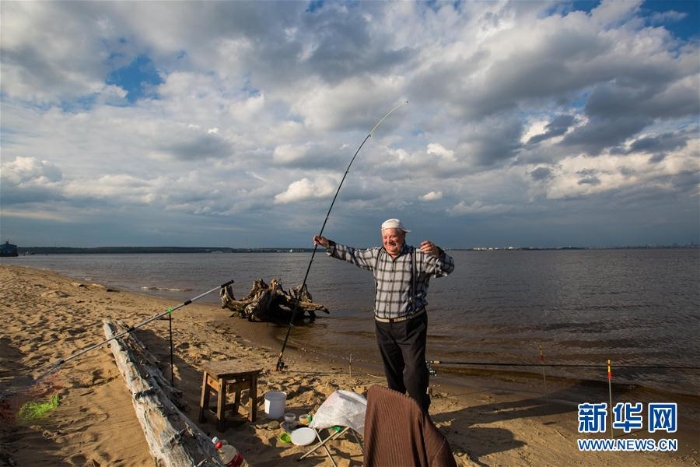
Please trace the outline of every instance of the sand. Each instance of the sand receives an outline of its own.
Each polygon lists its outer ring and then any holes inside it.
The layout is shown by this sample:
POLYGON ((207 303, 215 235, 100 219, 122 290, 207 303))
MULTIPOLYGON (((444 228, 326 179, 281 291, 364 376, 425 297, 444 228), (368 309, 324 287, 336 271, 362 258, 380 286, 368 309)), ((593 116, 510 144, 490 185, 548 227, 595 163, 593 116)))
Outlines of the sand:
MULTIPOLYGON (((4 264, 0 266, 0 301, 3 323, 0 332, 1 437, 0 466, 148 466, 154 464, 131 401, 131 397, 107 344, 75 358, 69 357, 105 339, 101 321, 107 316, 135 325, 177 304, 164 299, 112 290, 45 271, 4 264), (47 401, 58 394, 59 406, 36 420, 19 420, 17 410, 26 401, 47 401), (57 371, 31 386, 30 381, 58 363, 57 371)), ((700 464, 698 428, 700 411, 695 399, 679 401, 679 432, 662 436, 641 431, 626 434, 616 431, 616 438, 678 438, 678 452, 579 452, 576 439, 607 436, 580 435, 577 431, 577 402, 607 401, 607 394, 596 388, 586 396, 587 385, 551 380, 545 392, 539 379, 482 375, 463 376, 470 384, 454 387, 437 375, 431 380, 433 395, 431 418, 446 436, 459 466, 542 466, 587 465, 684 466, 700 464)), ((270 323, 249 323, 214 305, 195 302, 174 312, 172 320, 176 387, 183 391, 188 408, 185 413, 208 434, 225 438, 240 450, 252 466, 308 466, 331 465, 322 450, 298 463, 297 459, 307 448, 279 442, 280 429, 271 429, 261 405, 256 423, 237 418, 224 433, 219 433, 211 421, 197 423, 202 367, 206 362, 233 359, 264 368, 258 393, 281 390, 288 393, 286 409, 296 414, 313 413, 328 396, 339 388, 364 393, 372 384, 386 384, 380 371, 351 366, 344 361, 328 361, 317 353, 288 347, 283 355, 287 368, 280 372, 274 370, 281 344, 270 338, 270 323)), ((170 346, 167 320, 157 320, 137 330, 135 335, 164 363, 164 375, 169 376, 170 346)), ((331 449, 339 466, 362 466, 362 451, 349 439, 332 442, 331 449)), ((656 396, 630 390, 631 399, 656 396)))

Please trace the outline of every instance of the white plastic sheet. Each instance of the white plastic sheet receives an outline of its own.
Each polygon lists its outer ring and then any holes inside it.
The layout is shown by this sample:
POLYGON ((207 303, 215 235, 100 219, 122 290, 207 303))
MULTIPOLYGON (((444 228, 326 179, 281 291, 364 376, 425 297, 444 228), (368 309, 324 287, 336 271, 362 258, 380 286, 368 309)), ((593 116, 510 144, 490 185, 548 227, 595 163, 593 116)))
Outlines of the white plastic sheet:
POLYGON ((316 429, 322 429, 336 426, 349 427, 361 434, 364 432, 364 423, 367 403, 366 398, 362 395, 354 392, 343 390, 337 390, 329 396, 327 400, 321 405, 314 415, 309 427, 316 429))

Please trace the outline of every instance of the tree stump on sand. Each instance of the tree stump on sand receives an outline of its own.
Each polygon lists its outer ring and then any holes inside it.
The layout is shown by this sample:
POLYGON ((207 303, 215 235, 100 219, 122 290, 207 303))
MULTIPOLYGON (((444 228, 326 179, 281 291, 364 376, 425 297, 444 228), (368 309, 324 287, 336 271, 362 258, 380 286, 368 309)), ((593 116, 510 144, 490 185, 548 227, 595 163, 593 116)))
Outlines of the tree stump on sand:
POLYGON ((302 320, 307 314, 312 321, 316 318, 316 312, 320 311, 329 314, 328 309, 324 306, 313 302, 311 295, 305 285, 292 288, 288 292, 283 289, 281 283, 278 279, 272 279, 268 286, 262 279, 258 279, 253 282, 253 287, 246 297, 240 300, 235 299, 232 286, 221 287, 220 295, 222 308, 227 308, 237 313, 239 317, 246 318, 250 321, 290 321, 296 308, 295 320, 302 320))

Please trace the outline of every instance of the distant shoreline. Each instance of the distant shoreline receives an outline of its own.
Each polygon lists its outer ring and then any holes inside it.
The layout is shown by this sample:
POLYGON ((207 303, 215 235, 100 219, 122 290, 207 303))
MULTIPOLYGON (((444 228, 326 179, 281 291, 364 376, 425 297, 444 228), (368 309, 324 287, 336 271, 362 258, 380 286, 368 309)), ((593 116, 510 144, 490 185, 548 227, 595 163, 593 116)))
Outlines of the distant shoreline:
MULTIPOLYGON (((209 253, 213 254, 224 253, 312 253, 314 248, 294 248, 284 247, 250 248, 212 247, 122 247, 88 247, 84 248, 74 247, 47 247, 38 246, 34 247, 18 247, 19 256, 31 255, 84 254, 173 254, 196 253, 209 253)), ((635 246, 601 247, 578 247, 574 246, 558 247, 483 247, 461 248, 444 248, 449 251, 477 251, 481 252, 496 251, 558 251, 581 250, 642 249, 699 249, 700 245, 694 244, 687 245, 657 245, 635 246)))

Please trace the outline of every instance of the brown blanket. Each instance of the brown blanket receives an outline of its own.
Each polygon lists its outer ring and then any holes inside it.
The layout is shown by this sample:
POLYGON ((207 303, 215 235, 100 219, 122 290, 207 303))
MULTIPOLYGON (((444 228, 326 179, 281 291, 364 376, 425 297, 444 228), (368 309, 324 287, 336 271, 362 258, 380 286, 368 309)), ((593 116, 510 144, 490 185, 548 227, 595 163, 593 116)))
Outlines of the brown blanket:
POLYGON ((402 466, 441 467, 456 467, 456 463, 446 438, 435 426, 430 418, 413 399, 406 395, 382 386, 374 385, 368 390, 364 437, 364 463, 365 467, 402 466))

